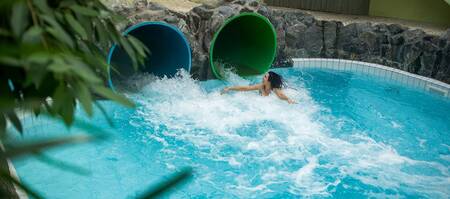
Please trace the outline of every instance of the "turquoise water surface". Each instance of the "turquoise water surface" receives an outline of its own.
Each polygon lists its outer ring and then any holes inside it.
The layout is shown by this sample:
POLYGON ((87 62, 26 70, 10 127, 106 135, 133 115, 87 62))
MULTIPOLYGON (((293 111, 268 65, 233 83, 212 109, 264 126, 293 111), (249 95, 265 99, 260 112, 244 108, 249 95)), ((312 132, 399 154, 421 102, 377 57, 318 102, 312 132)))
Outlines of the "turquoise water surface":
MULTIPOLYGON (((127 95, 137 103, 137 109, 128 109, 107 101, 101 102, 109 116, 114 120, 115 127, 110 127, 98 110, 90 122, 109 132, 107 140, 86 144, 73 145, 45 152, 47 156, 89 170, 90 174, 81 175, 49 164, 38 158, 32 157, 15 160, 14 164, 22 181, 49 198, 133 198, 138 196, 150 186, 164 179, 168 175, 188 166, 194 168, 193 178, 187 183, 164 197, 169 198, 409 198, 450 198, 450 102, 440 97, 401 85, 385 82, 366 75, 328 70, 286 68, 273 70, 284 76, 290 86, 285 93, 299 103, 290 105, 274 96, 262 97, 256 92, 229 93, 221 96, 219 90, 227 85, 243 85, 259 82, 262 76, 244 79, 231 75, 229 82, 214 80, 203 82, 195 81, 184 73, 174 79, 160 79, 144 76, 131 80, 130 85, 143 86, 138 92, 127 95)), ((15 140, 27 140, 92 132, 76 127, 69 130, 51 120, 26 118, 24 136, 15 140)), ((82 110, 78 110, 78 120, 88 120, 82 110)))

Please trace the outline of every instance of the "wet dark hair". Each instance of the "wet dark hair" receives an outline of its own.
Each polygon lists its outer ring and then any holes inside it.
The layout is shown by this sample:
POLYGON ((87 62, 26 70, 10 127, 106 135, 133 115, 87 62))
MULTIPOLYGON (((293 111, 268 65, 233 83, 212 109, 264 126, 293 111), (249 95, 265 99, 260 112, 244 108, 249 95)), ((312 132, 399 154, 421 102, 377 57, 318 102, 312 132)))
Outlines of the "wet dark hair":
POLYGON ((274 88, 280 89, 285 86, 282 76, 274 72, 270 71, 268 73, 269 75, 268 80, 271 84, 272 89, 276 89, 274 88))

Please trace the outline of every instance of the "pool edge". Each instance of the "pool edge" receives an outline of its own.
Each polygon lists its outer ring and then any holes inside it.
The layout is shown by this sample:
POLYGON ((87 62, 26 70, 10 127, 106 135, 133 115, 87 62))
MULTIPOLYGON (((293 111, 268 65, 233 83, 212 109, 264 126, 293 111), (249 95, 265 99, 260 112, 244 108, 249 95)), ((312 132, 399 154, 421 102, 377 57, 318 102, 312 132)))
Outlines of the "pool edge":
POLYGON ((409 86, 420 89, 420 90, 439 95, 444 98, 450 101, 450 85, 446 83, 427 77, 422 76, 401 70, 394 68, 378 64, 359 61, 349 60, 343 59, 321 58, 293 58, 293 68, 320 68, 336 70, 342 71, 357 72, 377 76, 380 78, 388 79, 390 81, 397 82, 409 86))

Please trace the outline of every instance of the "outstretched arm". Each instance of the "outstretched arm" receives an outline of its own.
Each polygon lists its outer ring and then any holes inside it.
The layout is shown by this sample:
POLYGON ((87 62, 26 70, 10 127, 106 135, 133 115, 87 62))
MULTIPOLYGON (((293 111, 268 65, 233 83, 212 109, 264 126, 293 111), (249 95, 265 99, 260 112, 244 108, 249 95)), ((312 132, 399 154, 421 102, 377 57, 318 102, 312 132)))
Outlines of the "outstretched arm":
POLYGON ((274 89, 275 94, 279 97, 278 98, 286 101, 290 104, 292 104, 296 103, 296 102, 286 96, 281 89, 274 89))
POLYGON ((254 84, 256 85, 245 86, 241 86, 225 87, 221 92, 221 94, 223 94, 229 91, 245 91, 260 90, 258 89, 262 88, 262 84, 254 84))

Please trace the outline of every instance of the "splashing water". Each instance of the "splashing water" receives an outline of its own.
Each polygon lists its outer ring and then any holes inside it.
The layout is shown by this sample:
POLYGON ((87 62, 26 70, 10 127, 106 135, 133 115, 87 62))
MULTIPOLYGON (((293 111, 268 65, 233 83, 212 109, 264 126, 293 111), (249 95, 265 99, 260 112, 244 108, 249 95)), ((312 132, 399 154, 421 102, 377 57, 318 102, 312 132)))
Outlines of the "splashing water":
MULTIPOLYGON (((201 184, 205 183, 222 188, 225 193, 243 198, 265 196, 270 196, 276 193, 284 192, 295 195, 328 197, 334 195, 336 190, 343 181, 353 181, 361 183, 352 188, 372 187, 366 190, 358 190, 368 195, 377 193, 380 189, 389 192, 421 193, 431 196, 443 197, 449 195, 449 190, 444 188, 449 185, 448 167, 439 163, 415 160, 401 155, 391 146, 375 140, 355 129, 343 140, 320 121, 324 110, 313 100, 303 84, 298 84, 295 90, 289 88, 285 93, 300 102, 296 105, 289 105, 273 96, 261 97, 255 92, 244 92, 220 95, 219 90, 224 83, 218 81, 196 82, 185 73, 181 73, 176 79, 161 79, 145 86, 139 95, 131 96, 139 103, 139 110, 135 117, 145 119, 143 125, 154 127, 148 133, 148 138, 165 144, 162 150, 177 150, 177 155, 168 158, 184 158, 192 164, 197 166, 199 171, 196 183, 201 184), (442 175, 432 176, 408 173, 405 168, 435 168, 442 175)), ((246 80, 234 75, 229 75, 230 85, 244 85, 257 82, 261 77, 246 80)), ((288 76, 288 80, 296 78, 288 76)))
MULTIPOLYGON (((447 122, 450 118, 450 103, 417 91, 354 74, 320 71, 306 71, 292 69, 276 69, 293 86, 284 92, 299 103, 292 106, 272 95, 263 98, 256 92, 231 92, 221 96, 220 91, 224 86, 253 84, 261 81, 261 76, 245 79, 233 74, 227 74, 228 82, 213 80, 202 82, 194 80, 185 72, 180 72, 175 78, 157 78, 145 75, 131 80, 130 84, 140 88, 140 92, 127 94, 137 103, 137 110, 125 114, 121 109, 110 107, 110 111, 120 123, 119 129, 124 148, 113 147, 116 160, 131 158, 138 162, 116 163, 126 167, 136 167, 136 174, 119 172, 119 178, 133 178, 134 182, 142 182, 139 171, 149 167, 170 171, 189 164, 196 171, 192 181, 173 193, 170 198, 206 197, 211 198, 290 198, 303 197, 324 198, 328 197, 349 198, 375 198, 410 197, 448 198, 450 194, 449 158, 450 154, 450 126, 447 122), (411 97, 425 102, 411 101, 411 97), (393 95, 392 89, 400 90, 393 95)), ((137 183, 121 183, 126 187, 137 183)), ((111 151, 111 145, 103 150, 111 151)), ((19 169, 19 174, 26 169, 19 169)))

